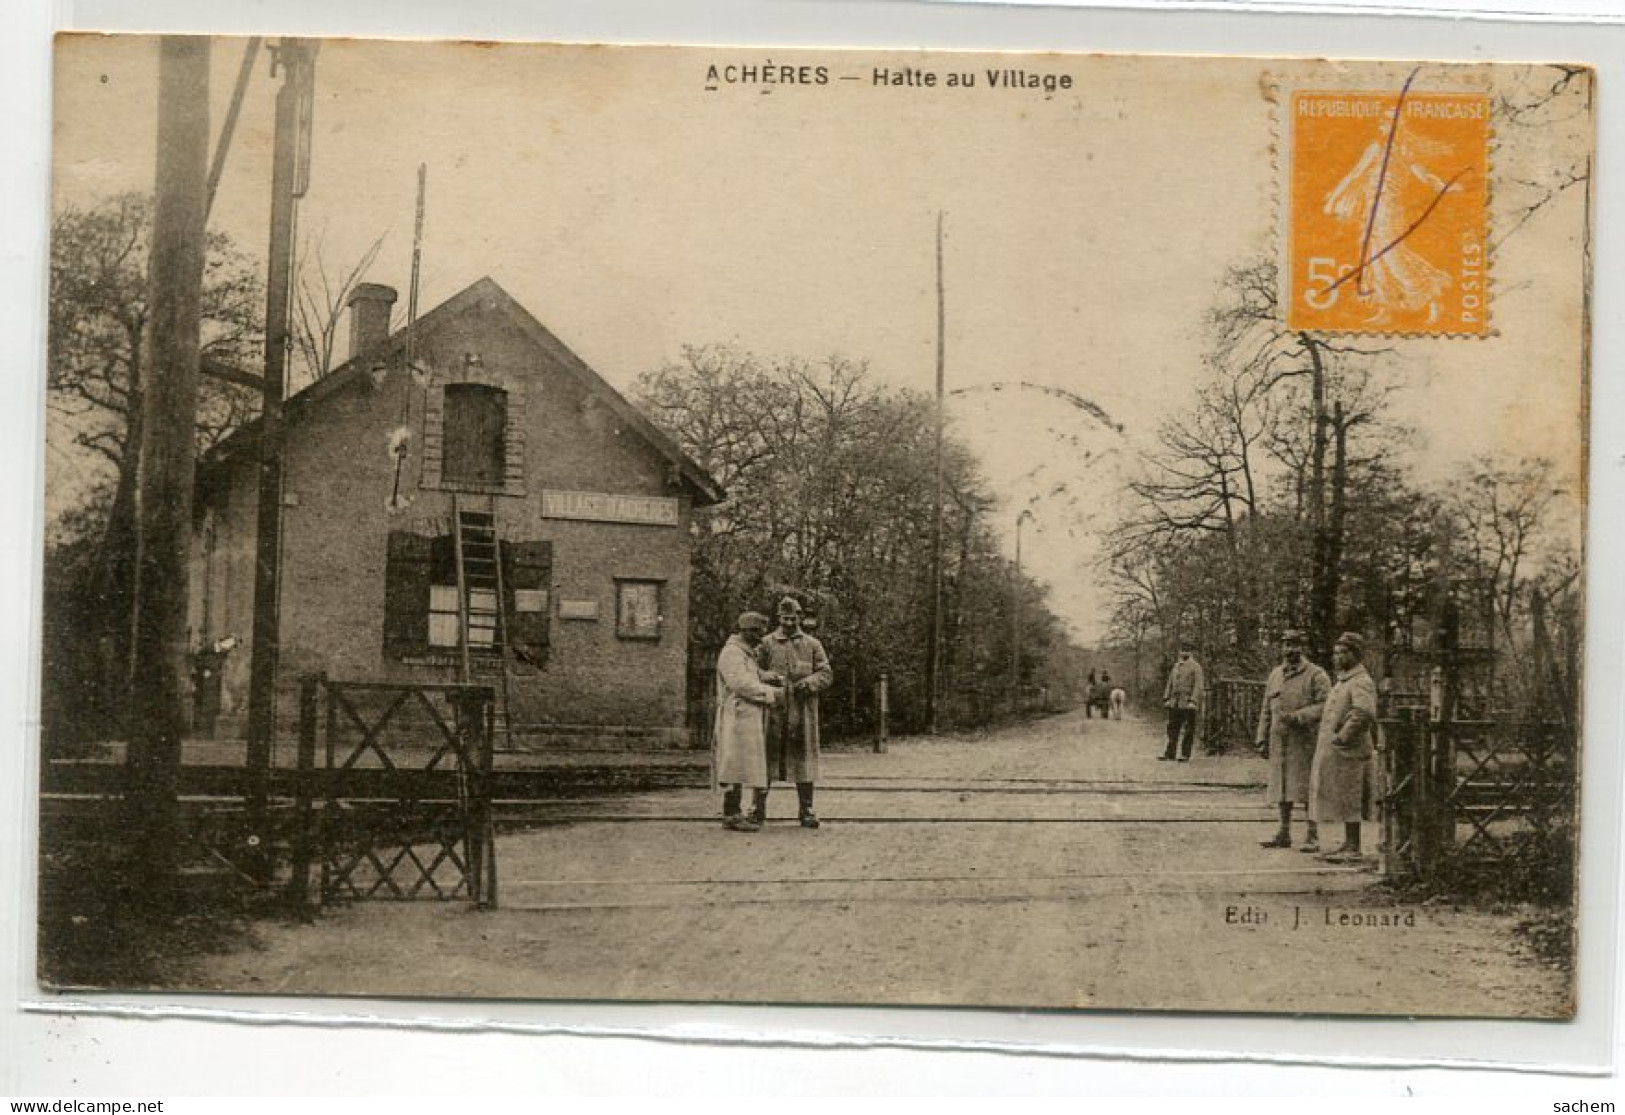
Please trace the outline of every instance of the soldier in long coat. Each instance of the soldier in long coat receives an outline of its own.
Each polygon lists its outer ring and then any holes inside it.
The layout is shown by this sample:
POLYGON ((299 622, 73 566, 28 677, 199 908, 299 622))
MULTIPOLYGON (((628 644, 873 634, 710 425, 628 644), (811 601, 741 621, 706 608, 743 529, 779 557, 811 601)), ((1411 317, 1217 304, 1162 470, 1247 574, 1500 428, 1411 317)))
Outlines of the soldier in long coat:
MULTIPOLYGON (((1325 671, 1304 657, 1305 640, 1301 631, 1285 631, 1281 639, 1283 662, 1272 670, 1267 680, 1255 739, 1260 753, 1270 760, 1267 800, 1279 807, 1279 828, 1273 838, 1260 842, 1266 848, 1289 848, 1291 844, 1291 819, 1294 803, 1308 808, 1310 775, 1324 703, 1330 690, 1330 681, 1325 671)), ((1306 843, 1318 846, 1318 829, 1315 820, 1308 820, 1306 843)))
POLYGON ((1324 857, 1333 862, 1357 862, 1361 854, 1361 822, 1374 819, 1374 759, 1378 709, 1376 685, 1363 663, 1364 641, 1357 633, 1343 633, 1333 646, 1333 665, 1337 675, 1323 710, 1311 775, 1310 818, 1323 824, 1343 822, 1345 830, 1344 844, 1324 857))
MULTIPOLYGON (((821 824, 814 810, 814 787, 817 780, 821 742, 819 695, 833 683, 833 672, 824 648, 817 638, 801 630, 802 608, 793 597, 784 597, 778 608, 779 627, 764 639, 757 655, 762 668, 784 677, 786 701, 769 716, 767 740, 768 780, 795 782, 797 789, 801 826, 815 829, 821 824)), ((764 792, 755 817, 758 822, 766 821, 766 796, 764 792)))
POLYGON ((756 653, 770 625, 767 616, 748 611, 738 618, 736 633, 729 638, 718 657, 716 673, 716 707, 713 740, 714 782, 724 788, 723 827, 736 831, 759 831, 761 822, 741 813, 742 789, 747 785, 755 791, 755 809, 762 809, 768 783, 766 753, 766 713, 771 706, 782 703, 782 679, 761 670, 756 653))

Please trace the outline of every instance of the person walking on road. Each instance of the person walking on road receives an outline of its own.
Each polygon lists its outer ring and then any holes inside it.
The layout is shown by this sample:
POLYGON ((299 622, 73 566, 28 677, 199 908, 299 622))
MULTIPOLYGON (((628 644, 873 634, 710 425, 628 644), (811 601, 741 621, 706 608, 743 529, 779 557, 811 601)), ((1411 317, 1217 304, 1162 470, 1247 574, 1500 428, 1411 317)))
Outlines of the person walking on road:
POLYGON ((1084 703, 1086 720, 1092 718, 1098 687, 1096 671, 1091 669, 1087 677, 1084 692, 1085 699, 1084 703))
POLYGON ((1194 656, 1194 644, 1187 639, 1180 643, 1179 657, 1171 669, 1165 690, 1164 702, 1168 711, 1167 734, 1167 747, 1160 761, 1189 761, 1194 745, 1198 715, 1205 696, 1205 676, 1201 666, 1194 656))
MULTIPOLYGON (((1291 848, 1291 819, 1294 805, 1308 806, 1311 769, 1316 748, 1318 727, 1331 684, 1325 671, 1304 657, 1305 637, 1301 631, 1289 630, 1281 635, 1282 663, 1272 670, 1267 680, 1255 737, 1260 754, 1270 761, 1267 800, 1279 806, 1280 824, 1274 837, 1260 843, 1267 848, 1291 848)), ((1317 845, 1317 823, 1311 818, 1307 823, 1306 845, 1317 845)))
MULTIPOLYGON (((797 788, 800 824, 808 829, 821 827, 814 808, 814 788, 817 780, 821 745, 819 694, 833 683, 833 672, 822 642, 802 630, 802 607, 793 597, 785 597, 778 606, 779 628, 766 637, 757 653, 761 667, 785 678, 785 702, 769 716, 767 739, 768 780, 793 781, 797 788)), ((753 818, 759 823, 766 822, 766 791, 760 796, 753 818)))
MULTIPOLYGON (((1310 818, 1324 825, 1342 822, 1345 833, 1343 845, 1323 857, 1330 862, 1357 863, 1361 856, 1361 822, 1373 819, 1375 790, 1374 752, 1377 721, 1376 685, 1363 663, 1365 641, 1356 633, 1344 633, 1337 638, 1332 651, 1336 680, 1329 692, 1321 720, 1311 774, 1310 818)), ((1318 853, 1318 843, 1312 840, 1300 850, 1318 853)))
POLYGON ((762 810, 768 786, 766 751, 766 711, 783 700, 782 678, 762 670, 757 663, 757 652, 770 625, 766 615, 747 611, 737 619, 736 633, 729 638, 718 657, 716 673, 716 708, 713 740, 715 783, 724 788, 722 826, 733 831, 758 832, 762 824, 754 816, 762 810), (756 803, 751 815, 741 813, 743 787, 753 789, 756 803))

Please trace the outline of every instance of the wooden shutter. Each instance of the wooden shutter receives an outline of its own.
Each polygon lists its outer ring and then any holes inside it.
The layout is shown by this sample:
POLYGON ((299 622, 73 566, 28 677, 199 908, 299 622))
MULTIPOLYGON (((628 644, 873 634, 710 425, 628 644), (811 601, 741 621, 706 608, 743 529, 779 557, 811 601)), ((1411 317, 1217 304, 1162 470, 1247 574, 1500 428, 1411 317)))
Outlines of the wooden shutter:
POLYGON ((503 604, 509 643, 520 660, 538 666, 545 665, 549 644, 549 629, 552 550, 552 542, 503 541, 500 548, 505 596, 503 604), (521 591, 529 593, 540 592, 545 594, 541 610, 520 612, 516 608, 516 597, 521 591))
POLYGON ((426 652, 428 648, 428 624, 433 538, 396 531, 389 533, 385 576, 384 649, 386 656, 397 658, 426 652))
POLYGON ((505 480, 507 400, 505 390, 480 384, 450 384, 444 390, 444 413, 442 477, 446 482, 500 486, 505 480))

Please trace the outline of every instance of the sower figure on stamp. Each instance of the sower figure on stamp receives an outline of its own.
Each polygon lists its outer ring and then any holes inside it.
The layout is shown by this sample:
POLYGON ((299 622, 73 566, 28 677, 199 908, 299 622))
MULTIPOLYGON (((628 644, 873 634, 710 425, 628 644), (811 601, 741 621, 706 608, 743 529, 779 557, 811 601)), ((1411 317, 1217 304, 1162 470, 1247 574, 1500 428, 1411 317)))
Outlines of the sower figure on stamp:
POLYGON ((1167 747, 1160 761, 1189 761, 1193 749, 1200 707, 1205 697, 1205 677, 1201 665, 1194 657, 1194 644, 1187 639, 1180 643, 1179 658, 1171 669, 1165 691, 1164 702, 1168 712, 1167 747))
MULTIPOLYGON (((1338 676, 1329 693, 1321 720, 1311 775, 1310 818, 1323 824, 1344 823, 1344 844, 1323 858, 1333 862, 1357 862, 1361 855, 1361 823, 1374 818, 1375 774, 1373 759, 1377 724, 1376 685, 1363 664, 1364 638, 1351 632, 1340 635, 1333 646, 1333 664, 1338 676)), ((1300 850, 1318 853, 1319 849, 1313 840, 1300 850)))
MULTIPOLYGON (((1256 738, 1259 753, 1270 760, 1267 800, 1278 806, 1280 818, 1278 831, 1272 839, 1261 842, 1266 848, 1290 848, 1293 804, 1308 806, 1311 770, 1322 712, 1331 686, 1327 673, 1304 657, 1305 638, 1302 632, 1289 629, 1281 638, 1283 661, 1270 672, 1261 706, 1256 738)), ((1317 823, 1312 818, 1308 822, 1306 844, 1317 845, 1317 823)))
MULTIPOLYGON (((801 630, 802 608, 794 598, 784 597, 778 608, 779 628, 765 638, 757 654, 762 668, 785 678, 785 702, 769 716, 767 743, 768 779, 796 783, 799 805, 799 819, 803 827, 818 828, 820 823, 814 810, 814 786, 817 780, 821 740, 819 694, 832 684, 833 673, 821 641, 801 630)), ((759 823, 766 820, 766 793, 760 797, 754 817, 759 823)))
POLYGON ((770 625, 767 616, 747 611, 738 618, 735 635, 731 636, 719 654, 716 673, 716 711, 713 743, 715 782, 723 788, 723 827, 736 831, 758 831, 761 826, 756 817, 762 810, 767 790, 766 717, 768 708, 783 702, 782 678, 760 669, 755 655, 770 625), (751 816, 740 812, 743 787, 753 788, 755 800, 751 816))

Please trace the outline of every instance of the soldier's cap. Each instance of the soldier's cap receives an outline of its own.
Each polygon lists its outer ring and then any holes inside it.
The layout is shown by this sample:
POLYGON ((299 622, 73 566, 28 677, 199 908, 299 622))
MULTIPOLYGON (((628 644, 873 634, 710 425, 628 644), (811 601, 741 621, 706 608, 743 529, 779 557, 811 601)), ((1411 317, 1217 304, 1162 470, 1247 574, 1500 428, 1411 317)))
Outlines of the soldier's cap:
POLYGON ((1291 643, 1302 644, 1306 642, 1306 637, 1305 632, 1300 629, 1287 629, 1282 632, 1279 640, 1283 643, 1291 643))
POLYGON ((736 629, 742 631, 753 629, 765 632, 772 625, 767 616, 755 611, 747 611, 740 614, 736 622, 736 629))
POLYGON ((1359 658, 1363 658, 1364 646, 1364 637, 1354 632, 1343 632, 1335 641, 1334 646, 1341 646, 1359 658))
POLYGON ((1180 641, 1179 645, 1181 650, 1195 650, 1195 643, 1191 640, 1185 639, 1180 641))
POLYGON ((780 616, 790 615, 801 616, 802 612, 801 606, 795 598, 787 596, 780 601, 776 612, 780 616))

